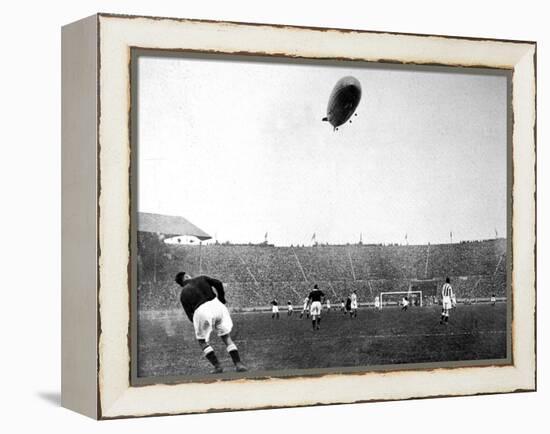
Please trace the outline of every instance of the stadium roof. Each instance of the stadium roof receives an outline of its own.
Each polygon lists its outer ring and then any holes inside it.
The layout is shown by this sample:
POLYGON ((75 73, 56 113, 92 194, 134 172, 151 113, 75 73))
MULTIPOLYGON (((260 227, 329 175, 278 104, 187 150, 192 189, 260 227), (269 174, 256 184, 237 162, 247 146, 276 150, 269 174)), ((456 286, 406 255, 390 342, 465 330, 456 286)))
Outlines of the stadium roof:
POLYGON ((171 235, 182 235, 193 236, 201 240, 201 241, 211 239, 211 236, 184 218, 179 216, 173 216, 148 213, 138 213, 138 231, 142 232, 161 233, 171 235))

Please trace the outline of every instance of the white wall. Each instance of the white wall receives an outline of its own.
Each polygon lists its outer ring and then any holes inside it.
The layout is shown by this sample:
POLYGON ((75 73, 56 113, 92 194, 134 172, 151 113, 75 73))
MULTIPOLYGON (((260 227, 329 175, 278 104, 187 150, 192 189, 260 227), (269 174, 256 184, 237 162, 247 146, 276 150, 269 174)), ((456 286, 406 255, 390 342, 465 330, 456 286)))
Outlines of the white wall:
POLYGON ((323 4, 318 0, 309 5, 296 1, 249 2, 241 1, 181 2, 158 0, 57 2, 11 1, 2 4, 0 87, 0 145, 3 152, 0 158, 1 210, 0 214, 2 271, 2 301, 0 353, 0 395, 4 401, 0 427, 7 432, 45 428, 76 432, 176 432, 234 432, 279 431, 283 430, 321 433, 341 431, 366 432, 429 432, 462 433, 468 429, 483 432, 541 432, 548 420, 544 412, 550 399, 547 370, 550 360, 548 348, 550 323, 544 308, 549 302, 547 269, 542 268, 548 261, 548 231, 542 222, 548 221, 548 150, 545 146, 548 136, 544 120, 548 118, 548 58, 550 54, 547 14, 542 1, 488 2, 464 0, 451 3, 439 1, 341 1, 323 4), (539 292, 538 339, 539 393, 523 394, 280 410, 195 416, 155 418, 96 423, 59 407, 60 372, 60 26, 98 11, 136 14, 319 26, 516 39, 538 40, 538 44, 539 269, 538 284, 539 292), (26 243, 20 242, 22 234, 32 234, 26 243))

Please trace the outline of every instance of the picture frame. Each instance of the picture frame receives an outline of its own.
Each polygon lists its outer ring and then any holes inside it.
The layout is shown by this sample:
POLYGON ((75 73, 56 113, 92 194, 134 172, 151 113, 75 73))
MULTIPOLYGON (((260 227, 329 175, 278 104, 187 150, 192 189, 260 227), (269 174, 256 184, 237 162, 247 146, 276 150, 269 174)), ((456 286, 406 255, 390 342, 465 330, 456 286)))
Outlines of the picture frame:
POLYGON ((101 13, 62 27, 62 405, 90 417, 101 419, 348 403, 532 391, 536 390, 536 42, 332 29, 105 14, 101 13), (468 366, 406 367, 378 370, 359 369, 352 372, 324 372, 311 375, 234 377, 188 381, 156 381, 137 384, 131 368, 135 360, 135 297, 131 298, 135 283, 135 258, 132 252, 136 195, 134 132, 132 122, 132 58, 144 50, 177 53, 324 62, 368 62, 379 66, 444 67, 466 71, 473 67, 509 73, 511 84, 511 154, 508 166, 509 209, 510 346, 508 363, 468 366))

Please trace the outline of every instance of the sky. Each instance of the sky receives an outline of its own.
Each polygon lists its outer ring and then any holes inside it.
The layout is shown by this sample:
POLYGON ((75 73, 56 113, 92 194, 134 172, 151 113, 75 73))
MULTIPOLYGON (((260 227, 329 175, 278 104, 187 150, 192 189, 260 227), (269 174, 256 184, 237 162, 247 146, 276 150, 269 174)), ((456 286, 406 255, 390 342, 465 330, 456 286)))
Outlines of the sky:
POLYGON ((319 65, 245 60, 143 55, 139 57, 137 90, 138 172, 138 211, 183 216, 222 242, 262 242, 267 231, 269 242, 278 245, 311 244, 314 232, 317 243, 358 243, 361 233, 363 243, 403 243, 418 244, 449 242, 451 230, 455 241, 494 238, 506 235, 507 81, 504 75, 384 67, 343 63, 319 65), (334 131, 328 123, 320 121, 326 114, 329 96, 338 79, 351 74, 361 82, 362 97, 353 120, 334 131))

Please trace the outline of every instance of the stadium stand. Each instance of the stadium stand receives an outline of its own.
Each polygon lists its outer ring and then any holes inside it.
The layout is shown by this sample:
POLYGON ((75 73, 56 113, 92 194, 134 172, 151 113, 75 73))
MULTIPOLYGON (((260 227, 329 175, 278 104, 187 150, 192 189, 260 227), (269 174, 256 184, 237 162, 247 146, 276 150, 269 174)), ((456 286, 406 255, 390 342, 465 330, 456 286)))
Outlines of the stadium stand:
POLYGON ((435 295, 447 276, 451 276, 453 287, 459 298, 477 298, 490 297, 493 293, 500 297, 506 297, 506 239, 500 239, 436 245, 321 245, 305 247, 276 247, 268 244, 256 245, 217 244, 195 245, 165 244, 161 235, 139 232, 138 237, 138 305, 140 310, 159 310, 179 308, 178 296, 179 290, 173 279, 177 271, 186 270, 194 275, 206 274, 224 281, 230 304, 234 309, 266 306, 275 297, 284 306, 289 299, 299 307, 314 283, 318 284, 335 305, 353 290, 357 291, 359 301, 372 301, 377 293, 391 291, 404 291, 415 285, 428 296, 435 295))

